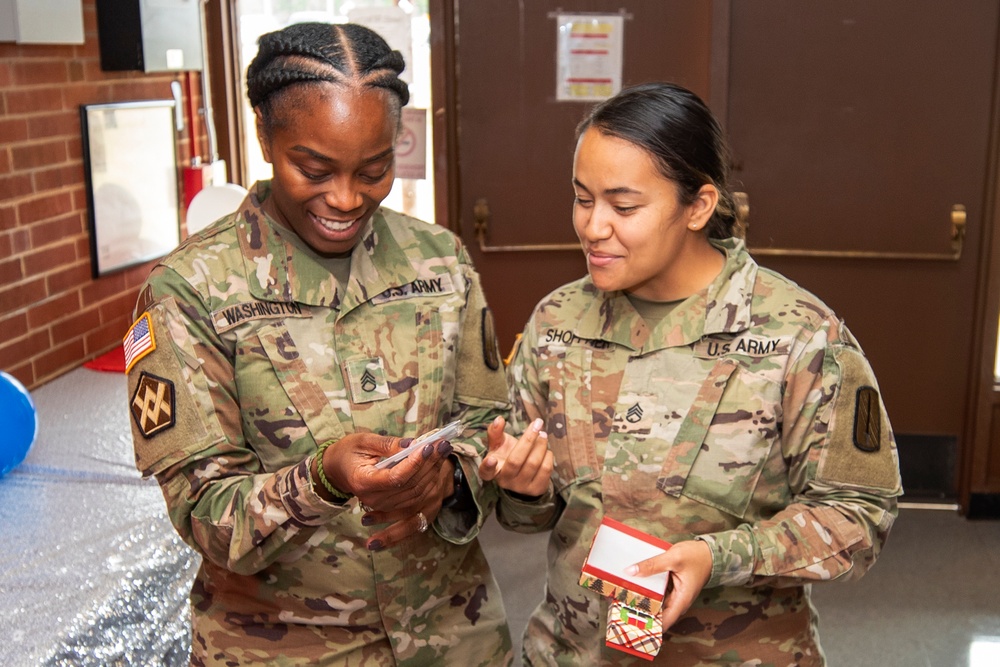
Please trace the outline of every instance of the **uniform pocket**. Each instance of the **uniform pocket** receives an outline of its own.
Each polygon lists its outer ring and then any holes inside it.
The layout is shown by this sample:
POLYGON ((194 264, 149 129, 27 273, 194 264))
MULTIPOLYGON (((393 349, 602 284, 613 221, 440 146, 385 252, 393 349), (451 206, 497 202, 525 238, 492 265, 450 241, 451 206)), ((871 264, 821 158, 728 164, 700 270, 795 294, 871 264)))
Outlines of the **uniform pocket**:
POLYGON ((450 408, 454 384, 453 369, 454 341, 457 317, 449 312, 445 300, 438 296, 391 300, 353 312, 338 324, 337 339, 344 379, 348 387, 349 408, 355 431, 382 433, 394 436, 414 435, 440 424, 441 413, 450 408))
POLYGON ((560 492, 569 486, 598 478, 601 471, 595 446, 595 430, 600 422, 593 413, 592 384, 593 351, 588 348, 577 347, 559 348, 550 347, 540 349, 539 367, 548 371, 548 417, 545 426, 555 461, 554 481, 556 492, 560 492), (573 388, 572 393, 567 393, 567 387, 573 388))
POLYGON ((440 413, 452 403, 451 397, 454 390, 454 366, 449 356, 454 354, 446 348, 445 341, 446 337, 453 342, 457 335, 457 315, 451 312, 442 313, 429 306, 416 310, 415 317, 415 356, 417 369, 416 378, 416 422, 420 431, 432 428, 440 423, 440 413))
POLYGON ((661 471, 657 486, 668 495, 683 495, 738 517, 744 516, 750 504, 766 459, 777 439, 780 416, 781 395, 780 386, 772 381, 749 371, 734 360, 724 359, 717 362, 703 384, 683 423, 661 471))
POLYGON ((248 365, 243 374, 253 380, 240 385, 241 399, 244 403, 244 419, 250 421, 259 439, 270 447, 254 447, 267 469, 272 470, 299 461, 314 450, 318 444, 328 440, 341 438, 346 434, 323 386, 333 389, 333 383, 317 376, 303 360, 302 352, 284 323, 271 323, 258 328, 257 337, 264 354, 263 358, 243 361, 248 365), (270 365, 270 371, 263 364, 270 365))

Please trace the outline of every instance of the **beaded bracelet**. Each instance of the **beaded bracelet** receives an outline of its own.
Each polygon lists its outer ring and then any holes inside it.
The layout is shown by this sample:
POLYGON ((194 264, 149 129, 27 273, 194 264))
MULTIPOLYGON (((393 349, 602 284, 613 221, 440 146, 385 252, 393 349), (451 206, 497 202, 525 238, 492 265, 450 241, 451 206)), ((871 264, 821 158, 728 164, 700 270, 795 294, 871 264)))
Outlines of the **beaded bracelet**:
POLYGON ((354 494, 345 493, 334 487, 327 477, 324 469, 323 460, 324 451, 335 442, 331 440, 322 444, 316 452, 317 472, 322 486, 336 499, 341 503, 349 499, 354 494))

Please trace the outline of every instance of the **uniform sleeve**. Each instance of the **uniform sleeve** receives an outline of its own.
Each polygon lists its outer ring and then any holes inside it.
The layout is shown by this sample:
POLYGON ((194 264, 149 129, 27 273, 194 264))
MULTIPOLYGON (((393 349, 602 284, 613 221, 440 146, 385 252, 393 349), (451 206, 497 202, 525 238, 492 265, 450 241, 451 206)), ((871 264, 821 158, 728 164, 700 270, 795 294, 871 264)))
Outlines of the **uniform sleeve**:
POLYGON ((322 500, 311 484, 311 457, 295 465, 268 474, 243 437, 242 420, 234 375, 234 351, 214 332, 205 303, 195 289, 172 269, 157 266, 140 295, 136 323, 124 340, 127 352, 131 344, 135 356, 128 368, 129 405, 137 466, 144 476, 154 474, 163 492, 171 521, 182 538, 211 562, 242 575, 257 572, 285 553, 304 545, 317 527, 345 509, 322 500), (137 342, 139 333, 149 330, 149 341, 137 342))
MULTIPOLYGON (((520 435, 535 418, 545 417, 547 397, 537 372, 537 356, 534 352, 538 346, 533 317, 526 326, 508 369, 509 392, 513 408, 507 429, 514 435, 520 435)), ((550 484, 549 490, 537 500, 526 501, 501 491, 497 508, 497 518, 501 525, 510 530, 523 533, 534 533, 551 529, 557 522, 564 508, 563 501, 550 484)))
POLYGON ((713 550, 713 571, 708 585, 800 585, 804 582, 859 578, 875 563, 897 514, 896 498, 902 493, 895 442, 874 375, 856 340, 842 324, 832 320, 803 344, 787 373, 783 398, 782 455, 789 464, 789 481, 793 502, 770 518, 725 532, 700 536, 713 550))
POLYGON ((459 255, 467 289, 465 311, 462 316, 456 354, 456 378, 455 401, 450 419, 460 419, 465 423, 467 438, 453 444, 475 504, 473 509, 443 508, 435 522, 435 530, 446 540, 458 544, 473 541, 496 504, 497 491, 495 484, 482 482, 478 475, 478 468, 487 449, 486 429, 496 416, 508 414, 509 408, 504 370, 500 356, 492 314, 486 302, 477 273, 468 261, 463 249, 459 255))

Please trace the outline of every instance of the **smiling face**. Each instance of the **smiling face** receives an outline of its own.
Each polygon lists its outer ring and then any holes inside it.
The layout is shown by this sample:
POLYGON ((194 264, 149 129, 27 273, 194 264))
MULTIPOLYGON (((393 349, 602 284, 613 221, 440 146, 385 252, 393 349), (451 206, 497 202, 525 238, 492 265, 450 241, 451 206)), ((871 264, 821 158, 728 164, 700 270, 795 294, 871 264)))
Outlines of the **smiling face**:
POLYGON ((389 94, 383 90, 322 83, 291 91, 281 102, 281 121, 266 131, 258 117, 258 134, 265 158, 273 167, 271 196, 265 204, 278 222, 294 231, 316 252, 325 256, 346 255, 357 244, 365 225, 392 187, 394 176, 394 151, 398 122, 389 94))
POLYGON ((708 241, 704 228, 718 201, 718 191, 711 185, 703 185, 692 204, 684 205, 679 198, 676 184, 661 175, 649 153, 634 144, 591 127, 579 138, 574 161, 574 226, 587 258, 588 270, 596 286, 603 291, 624 291, 649 301, 671 301, 687 297, 708 285, 721 270, 725 259, 708 241))

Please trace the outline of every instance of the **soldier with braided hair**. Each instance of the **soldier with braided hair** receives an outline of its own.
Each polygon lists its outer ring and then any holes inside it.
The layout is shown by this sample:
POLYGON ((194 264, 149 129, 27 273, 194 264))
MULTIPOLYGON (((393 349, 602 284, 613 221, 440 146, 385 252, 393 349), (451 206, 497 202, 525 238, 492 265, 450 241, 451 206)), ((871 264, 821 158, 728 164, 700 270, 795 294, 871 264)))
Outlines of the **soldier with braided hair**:
MULTIPOLYGON (((376 33, 357 25, 299 24, 261 37, 259 53, 248 69, 248 90, 264 155, 273 166, 273 179, 255 184, 240 209, 191 237, 153 269, 136 305, 136 322, 127 336, 129 392, 137 467, 159 481, 176 531, 204 557, 192 591, 193 665, 509 665, 511 642, 500 594, 476 537, 496 501, 495 486, 478 478, 487 426, 509 407, 492 321, 476 273, 461 242, 447 230, 379 207, 394 182, 394 147, 408 90, 399 78, 404 62, 376 33), (421 447, 393 468, 376 468, 375 463, 409 445, 413 438, 459 418, 466 430, 451 440, 421 447)), ((528 484, 515 490, 539 493, 528 484)))

